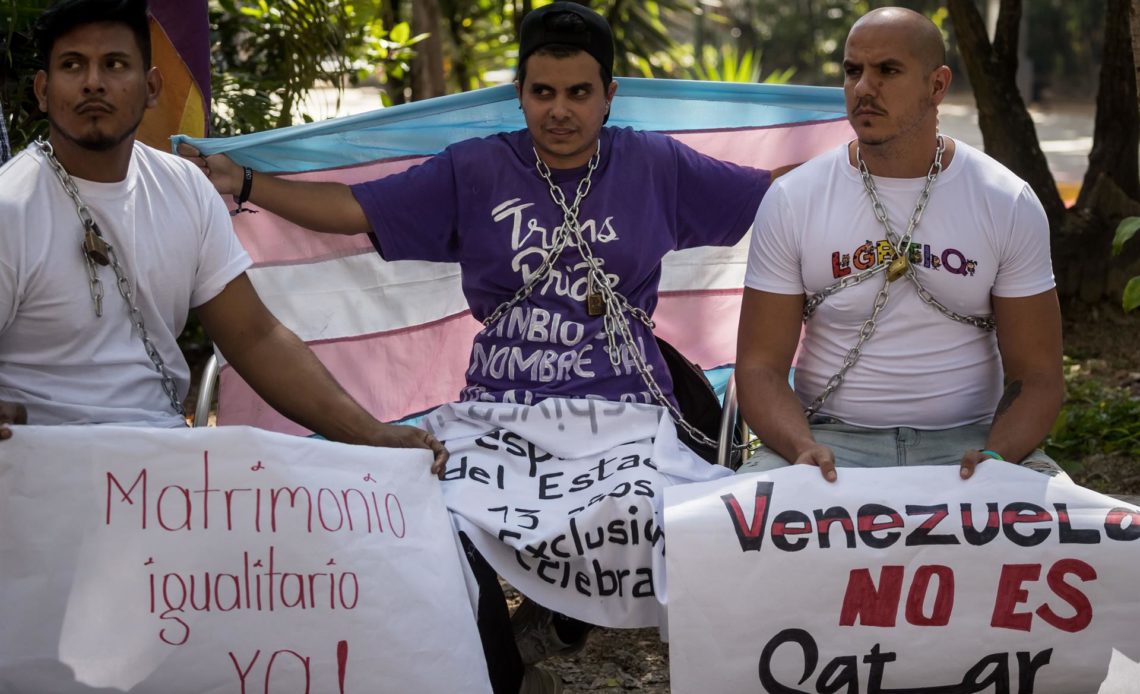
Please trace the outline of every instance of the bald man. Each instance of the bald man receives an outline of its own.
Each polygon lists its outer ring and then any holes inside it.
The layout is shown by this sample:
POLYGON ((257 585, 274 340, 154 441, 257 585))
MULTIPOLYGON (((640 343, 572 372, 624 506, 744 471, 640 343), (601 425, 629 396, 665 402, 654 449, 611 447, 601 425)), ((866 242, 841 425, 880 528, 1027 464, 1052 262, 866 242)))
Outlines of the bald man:
POLYGON ((985 154, 938 131, 938 110, 952 79, 940 30, 923 15, 901 8, 881 8, 861 17, 850 30, 843 55, 845 106, 857 139, 809 162, 775 183, 760 206, 753 232, 740 325, 736 376, 743 415, 765 445, 740 471, 767 470, 794 463, 818 466, 827 480, 837 480, 836 466, 959 465, 962 479, 970 478, 977 463, 1017 462, 1054 476, 1064 472, 1037 447, 1049 430, 1063 399, 1060 316, 1050 260, 1048 222, 1030 186, 985 154), (786 379, 804 324, 804 332, 792 388, 786 379))

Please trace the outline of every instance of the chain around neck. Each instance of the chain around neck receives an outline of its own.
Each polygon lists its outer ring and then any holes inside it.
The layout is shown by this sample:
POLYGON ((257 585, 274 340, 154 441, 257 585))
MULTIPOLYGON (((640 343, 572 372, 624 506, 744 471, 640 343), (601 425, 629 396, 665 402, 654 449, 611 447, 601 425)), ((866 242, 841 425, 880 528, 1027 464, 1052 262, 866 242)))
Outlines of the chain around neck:
POLYGON ((98 262, 99 266, 109 264, 114 272, 116 285, 127 307, 130 320, 138 335, 146 353, 160 377, 162 389, 168 398, 172 409, 180 416, 185 416, 185 411, 177 392, 177 383, 147 331, 142 312, 135 299, 135 294, 122 264, 112 244, 106 241, 88 207, 82 199, 75 181, 58 160, 50 143, 42 137, 34 141, 66 193, 75 205, 77 214, 83 227, 84 242, 80 247, 89 276, 90 290, 96 317, 101 319, 104 291, 94 254, 87 244, 95 243, 106 256, 98 262))
MULTIPOLYGON (((942 158, 946 148, 944 138, 939 131, 936 135, 936 143, 934 155, 934 159, 926 175, 928 180, 932 175, 936 177, 942 170, 942 158)), ((857 139, 855 142, 856 147, 855 154, 856 164, 861 174, 871 175, 865 162, 861 155, 861 145, 857 139)))
POLYGON ((943 136, 938 132, 936 139, 936 146, 933 161, 926 175, 926 182, 916 202, 905 231, 900 239, 891 226, 885 209, 878 195, 874 179, 861 156, 860 146, 856 143, 856 159, 864 186, 870 198, 875 216, 884 228, 889 241, 894 247, 896 257, 902 257, 903 253, 907 252, 910 240, 920 220, 928 202, 934 184, 942 170, 942 158, 946 148, 943 136))

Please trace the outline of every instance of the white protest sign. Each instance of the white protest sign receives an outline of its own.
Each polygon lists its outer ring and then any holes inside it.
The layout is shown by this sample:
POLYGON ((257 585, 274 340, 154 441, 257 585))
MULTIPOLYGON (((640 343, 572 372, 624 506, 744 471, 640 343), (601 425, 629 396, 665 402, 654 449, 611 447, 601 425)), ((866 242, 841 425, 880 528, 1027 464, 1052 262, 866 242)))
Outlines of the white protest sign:
POLYGON ((204 430, 162 430, 92 426, 16 428, 12 439, 0 443, 0 692, 260 693, 489 692, 486 669, 454 537, 427 451, 350 446, 235 427, 204 430))
POLYGON ((802 466, 666 490, 671 680, 674 692, 833 692, 966 694, 972 692, 1096 692, 1110 670, 1134 688, 1101 691, 1135 691, 1140 653, 1140 510, 1102 495, 1013 465, 990 462, 980 465, 971 481, 961 481, 956 466, 840 470, 837 483, 823 482, 817 468, 802 466))
POLYGON ((661 519, 663 489, 672 484, 727 475, 729 470, 707 464, 677 441, 674 424, 663 407, 592 400, 547 399, 534 406, 502 403, 459 403, 438 408, 423 424, 448 445, 451 456, 445 475, 444 496, 460 531, 464 531, 493 567, 525 595, 551 609, 601 626, 634 628, 659 625, 664 589, 664 537, 661 519))

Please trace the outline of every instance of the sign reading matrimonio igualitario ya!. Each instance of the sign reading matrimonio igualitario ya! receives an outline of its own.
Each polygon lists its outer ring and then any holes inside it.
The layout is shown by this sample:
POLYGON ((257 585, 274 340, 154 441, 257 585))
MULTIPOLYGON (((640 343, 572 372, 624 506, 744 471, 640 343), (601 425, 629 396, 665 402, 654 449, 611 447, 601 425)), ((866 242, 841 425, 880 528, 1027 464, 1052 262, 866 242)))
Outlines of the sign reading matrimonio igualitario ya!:
POLYGON ((913 694, 1135 692, 1140 675, 1140 508, 1007 463, 987 461, 968 482, 959 479, 957 466, 839 470, 837 483, 824 482, 817 468, 804 466, 667 489, 665 516, 668 548, 670 655, 673 692, 780 692, 913 694))
POLYGON ((11 439, 0 443, 0 692, 198 694, 202 692, 359 694, 367 692, 488 692, 490 687, 459 553, 428 451, 350 446, 235 427, 178 431, 101 426, 79 427, 18 427, 11 439))

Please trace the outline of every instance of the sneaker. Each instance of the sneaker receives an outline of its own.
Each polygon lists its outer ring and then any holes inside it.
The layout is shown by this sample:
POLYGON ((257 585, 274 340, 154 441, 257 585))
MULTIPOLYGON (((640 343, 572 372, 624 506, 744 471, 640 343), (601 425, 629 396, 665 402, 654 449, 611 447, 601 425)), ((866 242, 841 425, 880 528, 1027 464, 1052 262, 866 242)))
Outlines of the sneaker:
POLYGON ((565 643, 558 635, 553 624, 554 613, 529 599, 525 598, 512 615, 511 622, 516 643, 524 664, 531 665, 554 656, 566 656, 578 653, 586 646, 586 636, 573 643, 565 643))
POLYGON ((559 694, 564 690, 561 678, 556 674, 542 668, 532 665, 527 665, 524 671, 524 675, 519 690, 519 694, 559 694))
POLYGON ((1056 463, 1049 459, 1031 459, 1020 463, 1021 467, 1035 471, 1063 482, 1073 483, 1071 477, 1056 463))

